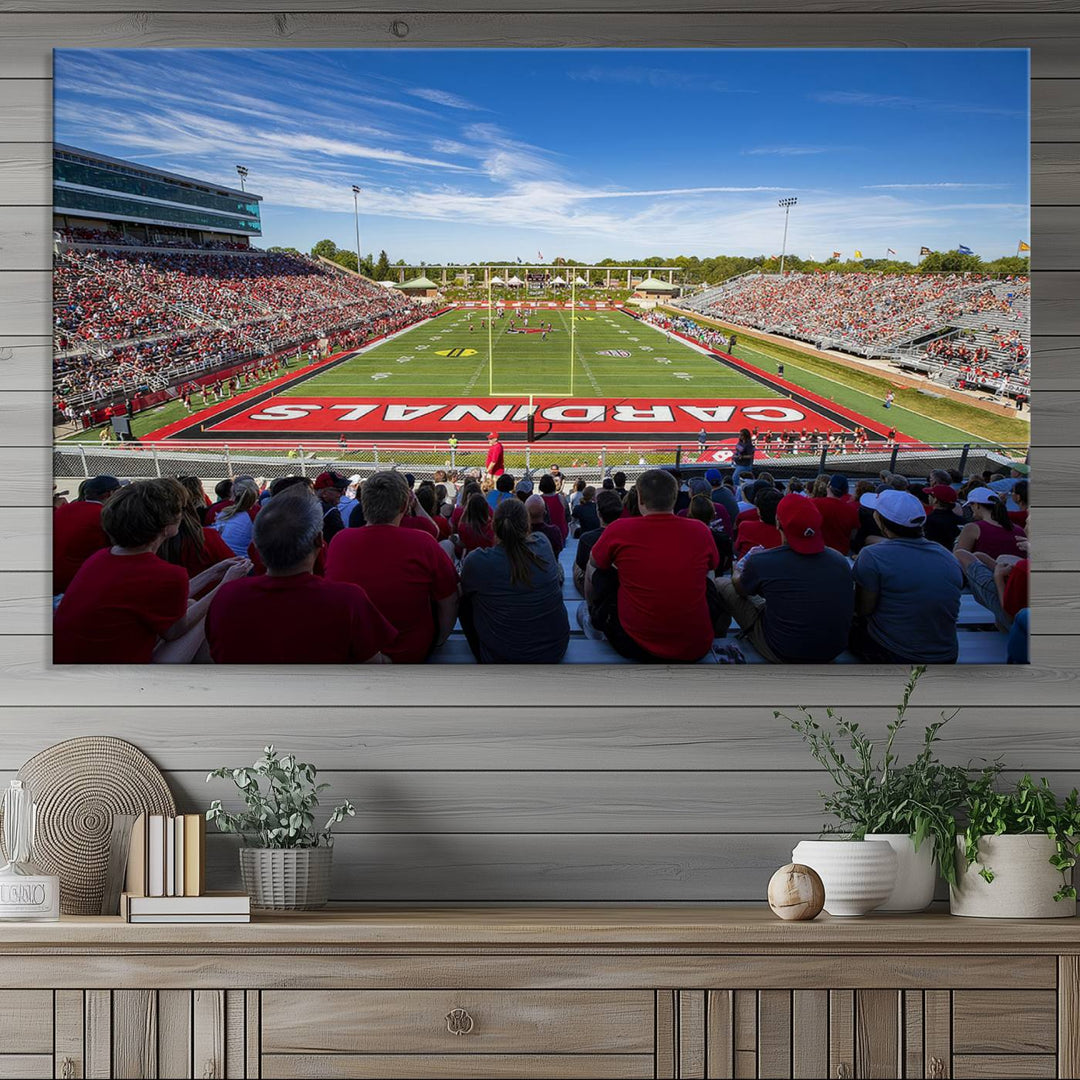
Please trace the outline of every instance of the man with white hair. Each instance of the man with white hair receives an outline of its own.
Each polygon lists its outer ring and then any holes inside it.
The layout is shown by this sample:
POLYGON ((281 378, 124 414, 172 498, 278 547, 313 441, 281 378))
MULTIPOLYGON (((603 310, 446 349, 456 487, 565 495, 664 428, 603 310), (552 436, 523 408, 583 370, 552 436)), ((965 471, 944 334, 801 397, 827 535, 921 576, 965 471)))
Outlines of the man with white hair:
POLYGON ((268 573, 224 583, 217 591, 206 618, 206 634, 212 659, 217 663, 300 664, 358 663, 388 663, 384 650, 392 646, 398 634, 359 585, 325 580, 313 574, 314 563, 323 546, 323 505, 307 487, 295 486, 271 498, 255 518, 253 542, 268 573))

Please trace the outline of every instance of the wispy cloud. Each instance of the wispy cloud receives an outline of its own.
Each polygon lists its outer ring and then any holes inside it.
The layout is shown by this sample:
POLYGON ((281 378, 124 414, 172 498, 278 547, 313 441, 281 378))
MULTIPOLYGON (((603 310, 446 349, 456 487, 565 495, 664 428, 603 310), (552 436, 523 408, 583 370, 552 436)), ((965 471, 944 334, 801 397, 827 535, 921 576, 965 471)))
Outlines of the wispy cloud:
POLYGON ((725 81, 700 74, 672 69, 635 65, 623 67, 598 66, 568 71, 568 77, 574 81, 623 85, 634 85, 651 87, 657 89, 671 89, 692 92, 742 93, 756 93, 753 88, 737 85, 732 85, 725 81))
POLYGON ((801 156, 822 154, 835 151, 841 148, 821 146, 808 146, 782 145, 780 146, 763 146, 744 150, 740 153, 747 156, 801 156))
POLYGON ((444 90, 432 88, 413 88, 405 91, 410 95, 436 104, 459 110, 482 111, 482 107, 475 104, 456 94, 444 90))
POLYGON ((916 182, 914 183, 892 183, 886 184, 864 185, 863 190, 930 190, 989 189, 1003 189, 1011 185, 1000 183, 966 182, 916 182))
POLYGON ((940 100, 909 96, 847 90, 809 93, 809 99, 819 103, 907 110, 923 110, 945 113, 991 115, 1010 117, 1026 117, 1027 113, 1023 110, 997 106, 940 100))

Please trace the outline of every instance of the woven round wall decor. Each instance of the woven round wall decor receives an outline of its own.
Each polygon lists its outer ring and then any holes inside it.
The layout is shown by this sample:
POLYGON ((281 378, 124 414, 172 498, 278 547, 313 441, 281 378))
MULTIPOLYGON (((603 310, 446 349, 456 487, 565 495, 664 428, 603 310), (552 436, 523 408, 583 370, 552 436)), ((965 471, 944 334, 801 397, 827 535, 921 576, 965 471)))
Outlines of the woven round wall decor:
POLYGON ((26 762, 16 775, 29 785, 37 806, 35 859, 44 872, 60 876, 62 914, 97 914, 101 913, 113 814, 146 814, 176 815, 175 801, 161 772, 145 754, 130 743, 113 737, 91 736, 66 740, 45 749, 26 762))

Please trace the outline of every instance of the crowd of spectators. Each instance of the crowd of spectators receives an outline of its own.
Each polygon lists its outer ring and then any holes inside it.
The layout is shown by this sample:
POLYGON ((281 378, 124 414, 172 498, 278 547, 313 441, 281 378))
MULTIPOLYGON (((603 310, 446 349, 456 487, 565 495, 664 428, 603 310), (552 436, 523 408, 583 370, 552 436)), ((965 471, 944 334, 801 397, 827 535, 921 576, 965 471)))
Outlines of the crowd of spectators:
POLYGON ((312 480, 296 475, 267 482, 241 475, 218 483, 212 502, 197 478, 122 482, 106 475, 85 480, 75 501, 57 500, 54 523, 55 660, 62 663, 222 662, 261 663, 425 662, 459 624, 474 658, 480 663, 557 663, 566 653, 571 634, 559 552, 574 541, 573 584, 584 599, 576 614, 581 630, 637 662, 694 662, 711 652, 732 627, 768 663, 827 663, 848 650, 866 662, 953 663, 958 659, 957 625, 962 591, 968 591, 1008 637, 1009 659, 1026 662, 1029 511, 1027 467, 971 476, 940 470, 917 482, 889 472, 854 485, 840 473, 782 481, 763 471, 739 476, 713 469, 685 479, 669 469, 646 469, 632 486, 621 472, 567 491, 556 466, 536 479, 492 470, 467 474, 439 470, 429 481, 390 469, 364 478, 327 471, 312 480))
POLYGON ((329 271, 306 258, 277 253, 244 254, 215 252, 136 251, 68 248, 58 254, 54 270, 54 392, 57 399, 82 405, 117 395, 138 393, 151 378, 163 379, 222 366, 228 362, 339 333, 354 333, 362 340, 405 326, 419 318, 419 307, 401 293, 329 271))
POLYGON ((977 312, 994 312, 1008 318, 1026 319, 1026 308, 1013 302, 1029 295, 1027 278, 991 279, 975 275, 947 274, 791 273, 782 276, 758 274, 738 278, 719 291, 682 303, 687 309, 727 322, 869 355, 900 340, 920 338, 950 324, 950 320, 977 312), (985 285, 979 292, 973 292, 972 286, 985 285))

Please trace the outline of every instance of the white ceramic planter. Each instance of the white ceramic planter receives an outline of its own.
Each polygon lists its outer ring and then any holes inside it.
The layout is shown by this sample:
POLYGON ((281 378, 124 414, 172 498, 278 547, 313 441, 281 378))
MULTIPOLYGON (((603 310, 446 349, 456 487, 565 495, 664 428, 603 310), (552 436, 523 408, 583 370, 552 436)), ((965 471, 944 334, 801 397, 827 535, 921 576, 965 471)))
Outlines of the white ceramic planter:
POLYGON ((1054 901, 1053 896, 1063 884, 1062 874, 1048 863, 1055 850, 1055 843, 1044 835, 1002 835, 979 837, 979 861, 965 869, 962 839, 957 840, 958 885, 950 889, 950 910, 953 915, 969 917, 1038 919, 1076 916, 1076 900, 1054 901), (985 865, 994 872, 994 882, 988 883, 979 875, 980 865, 985 865))
POLYGON ((910 836, 906 834, 867 834, 865 839, 869 841, 885 841, 892 847, 898 858, 896 881, 890 896, 876 910, 880 912, 921 912, 932 902, 937 879, 937 871, 933 837, 925 838, 917 852, 910 836))
POLYGON ((793 852, 792 861, 812 867, 821 878, 825 888, 825 910, 832 916, 855 916, 867 914, 889 898, 896 881, 898 858, 891 845, 883 840, 807 840, 799 843, 793 852))

